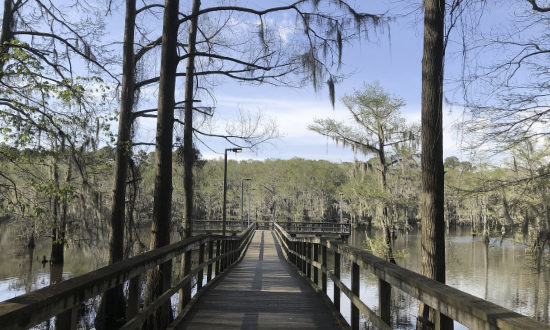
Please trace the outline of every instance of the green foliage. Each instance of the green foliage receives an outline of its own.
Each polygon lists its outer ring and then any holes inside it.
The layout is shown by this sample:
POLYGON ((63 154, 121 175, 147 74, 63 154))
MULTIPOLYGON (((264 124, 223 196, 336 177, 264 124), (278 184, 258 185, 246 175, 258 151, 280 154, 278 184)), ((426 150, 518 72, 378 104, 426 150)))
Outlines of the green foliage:
POLYGON ((377 235, 373 237, 368 237, 364 242, 363 248, 368 252, 381 258, 388 260, 392 257, 397 260, 402 259, 407 257, 407 252, 405 249, 401 250, 392 250, 390 255, 390 250, 384 239, 382 235, 377 235))
POLYGON ((337 144, 350 148, 355 152, 372 158, 363 163, 357 162, 348 174, 350 178, 348 186, 344 188, 347 199, 357 201, 354 212, 362 217, 367 213, 379 223, 389 226, 394 222, 404 224, 409 220, 417 218, 418 208, 418 185, 413 184, 419 179, 418 152, 418 127, 414 125, 407 125, 399 110, 405 105, 403 99, 394 96, 385 91, 378 83, 364 85, 362 89, 355 90, 353 94, 343 97, 342 101, 351 115, 353 122, 333 119, 318 119, 308 128, 331 139, 337 144))

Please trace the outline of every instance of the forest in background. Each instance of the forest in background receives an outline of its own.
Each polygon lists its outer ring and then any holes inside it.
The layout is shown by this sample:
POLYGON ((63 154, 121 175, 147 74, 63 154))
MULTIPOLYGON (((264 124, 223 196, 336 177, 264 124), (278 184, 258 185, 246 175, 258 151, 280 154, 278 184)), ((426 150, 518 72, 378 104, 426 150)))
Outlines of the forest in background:
MULTIPOLYGON (((373 158, 366 162, 338 163, 300 159, 255 161, 251 160, 228 160, 227 203, 227 216, 229 221, 241 221, 241 179, 252 179, 244 182, 244 220, 248 218, 248 194, 250 190, 250 221, 339 222, 340 198, 342 193, 343 221, 368 227, 380 228, 383 216, 382 207, 389 204, 395 232, 409 230, 420 224, 420 173, 419 158, 417 154, 392 165, 388 174, 388 189, 386 193, 381 189, 380 177, 376 170, 377 159, 373 158)), ((534 149, 532 145, 527 144, 500 166, 489 164, 475 164, 452 157, 445 158, 446 184, 445 222, 447 227, 460 226, 470 227, 473 234, 495 237, 504 235, 525 242, 533 248, 537 247, 539 235, 548 225, 546 188, 549 184, 544 160, 548 149, 534 149)), ((67 205, 66 218, 69 233, 67 244, 78 242, 95 242, 107 234, 108 198, 110 191, 110 177, 114 164, 114 148, 104 147, 94 152, 82 154, 83 160, 87 160, 88 188, 78 179, 70 179, 61 186, 57 196, 67 205), (86 194, 92 190, 93 200, 86 194)), ((13 161, 2 159, 2 168, 7 173, 17 174, 13 183, 17 186, 22 204, 3 213, 2 221, 15 229, 20 244, 24 246, 34 237, 50 237, 53 222, 49 210, 52 200, 41 195, 51 196, 52 188, 45 179, 50 175, 49 154, 42 155, 28 151, 24 154, 3 144, 3 154, 12 153, 13 161)), ((132 181, 128 202, 127 243, 126 250, 129 256, 142 249, 135 243, 143 240, 138 229, 150 226, 152 214, 152 191, 154 184, 153 153, 140 152, 134 159, 131 169, 132 181)), ((195 170, 195 215, 197 220, 222 220, 223 160, 204 160, 199 158, 195 170)), ((183 188, 181 154, 178 150, 174 154, 174 181, 172 227, 174 231, 180 230, 183 205, 183 188)), ((68 167, 60 167, 59 172, 66 173, 68 167)))

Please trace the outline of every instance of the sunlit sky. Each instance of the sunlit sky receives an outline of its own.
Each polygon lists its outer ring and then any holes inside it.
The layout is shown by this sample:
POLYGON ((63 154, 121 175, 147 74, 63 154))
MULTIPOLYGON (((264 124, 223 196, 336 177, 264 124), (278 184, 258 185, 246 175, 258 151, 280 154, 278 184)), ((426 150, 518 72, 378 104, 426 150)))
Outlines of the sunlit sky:
MULTIPOLYGON (((259 86, 225 80, 211 89, 216 100, 216 109, 212 125, 223 133, 227 121, 233 120, 238 112, 261 112, 263 117, 274 121, 278 125, 279 137, 252 150, 245 150, 242 154, 228 156, 234 159, 301 158, 345 162, 372 157, 355 154, 351 149, 342 147, 307 128, 315 119, 330 118, 351 123, 352 119, 340 100, 343 96, 361 88, 364 83, 379 82, 386 91, 405 100, 406 104, 402 109, 402 114, 409 123, 420 123, 421 103, 421 67, 423 43, 423 18, 419 1, 388 0, 373 3, 356 1, 362 11, 373 13, 389 13, 393 18, 388 24, 370 32, 369 37, 344 45, 342 73, 346 78, 336 85, 336 104, 333 110, 326 87, 315 92, 311 86, 296 88, 276 87, 269 85, 259 86), (403 16, 393 16, 398 13, 403 16)), ((464 115, 461 108, 444 103, 444 157, 456 156, 463 160, 472 160, 472 155, 461 150, 461 143, 464 138, 456 127, 464 115)), ((448 47, 445 68, 446 76, 445 99, 449 98, 449 82, 456 78, 460 69, 460 46, 451 40, 448 47)), ((204 143, 196 142, 203 158, 210 159, 223 157, 223 150, 234 146, 221 139, 203 138, 204 143)), ((137 138, 146 142, 154 142, 156 124, 153 118, 139 121, 137 138)), ((156 91, 152 92, 148 101, 143 97, 143 90, 141 108, 156 104, 156 91)), ((261 3, 264 7, 286 3, 286 1, 271 0, 261 3)), ((484 24, 494 28, 499 28, 489 16, 484 24)), ((183 79, 179 79, 177 94, 182 95, 183 79)), ((119 27, 110 30, 121 31, 123 22, 119 21, 111 23, 119 27)), ((259 6, 257 2, 250 0, 249 5, 254 7, 259 6)), ((493 15, 500 18, 506 15, 493 15)))
MULTIPOLYGON (((374 13, 387 13, 392 19, 389 23, 371 31, 368 37, 349 44, 344 44, 343 63, 340 73, 346 77, 336 85, 336 104, 334 109, 330 103, 327 88, 314 91, 310 85, 298 88, 275 87, 270 85, 254 86, 225 79, 211 89, 216 101, 216 109, 212 125, 222 132, 227 122, 233 120, 239 112, 261 112, 263 117, 274 121, 278 125, 279 137, 252 150, 245 150, 242 154, 228 156, 234 159, 301 158, 345 162, 372 157, 355 154, 351 149, 342 147, 307 128, 316 119, 331 118, 351 124, 353 120, 341 102, 341 98, 368 83, 378 82, 388 93, 404 99, 406 104, 402 109, 402 114, 409 123, 420 123, 421 105, 421 68, 423 44, 423 16, 420 8, 422 0, 390 0, 370 2, 350 0, 359 6, 359 11, 374 13)), ((446 52, 443 118, 444 132, 444 157, 456 156, 462 160, 481 161, 480 154, 472 154, 464 148, 469 136, 464 136, 457 127, 467 115, 457 104, 462 103, 459 79, 462 71, 462 41, 461 28, 458 24, 451 33, 446 52)), ((478 38, 482 34, 496 31, 504 36, 509 31, 514 31, 513 24, 523 13, 528 13, 528 4, 511 0, 484 2, 486 14, 480 19, 474 8, 472 17, 464 16, 466 20, 474 20, 473 24, 477 26, 473 37, 478 38)), ((196 143, 203 157, 209 159, 223 157, 223 150, 234 146, 221 139, 204 138, 202 143, 196 143)), ((140 139, 153 143, 156 125, 154 119, 140 121, 138 129, 140 139)), ((484 65, 503 56, 497 49, 490 53, 480 53, 475 59, 475 65, 484 65)), ((272 0, 259 3, 251 0, 247 4, 252 7, 262 6, 266 7, 289 3, 284 0, 272 0)), ((149 101, 152 105, 156 104, 154 91, 149 101)), ((178 85, 182 90, 183 84, 180 78, 178 85)), ((248 0, 240 0, 239 4, 246 4, 248 0)), ((258 34, 254 31, 248 31, 251 36, 258 34)), ((281 21, 288 20, 283 14, 281 21)))
MULTIPOLYGON (((216 112, 212 123, 222 132, 227 120, 231 120, 240 111, 261 112, 263 117, 274 121, 278 126, 279 137, 252 150, 247 150, 237 155, 229 155, 233 159, 301 158, 339 162, 352 161, 357 158, 365 160, 365 155, 356 155, 351 149, 338 146, 332 141, 307 129, 314 119, 330 118, 351 123, 353 121, 340 100, 344 95, 352 93, 354 89, 361 89, 364 83, 378 82, 388 92, 405 100, 406 104, 402 109, 402 114, 409 123, 420 123, 421 103, 421 69, 423 34, 422 13, 418 7, 422 1, 389 0, 376 2, 354 1, 361 6, 360 10, 372 13, 383 13, 390 9, 406 15, 394 18, 390 23, 370 32, 369 37, 344 45, 343 64, 340 72, 346 78, 336 85, 336 104, 334 108, 330 104, 327 87, 316 91, 310 86, 298 88, 275 87, 270 85, 254 86, 225 80, 211 90, 216 100, 216 112)), ((444 157, 455 156, 466 160, 471 156, 461 151, 460 144, 463 138, 455 126, 463 115, 461 109, 444 104, 444 157)), ((204 140, 206 144, 196 143, 203 157, 209 159, 223 157, 223 150, 233 146, 223 140, 209 138, 204 140)), ((156 124, 154 119, 145 119, 138 122, 136 138, 143 142, 154 142, 156 124)), ((123 20, 109 20, 107 29, 118 45, 122 37, 123 20)), ((140 109, 156 105, 157 90, 149 92, 142 91, 140 109)), ((446 78, 459 70, 460 58, 448 56, 446 62, 446 78)), ((269 4, 279 5, 288 2, 280 0, 272 0, 260 3, 266 8, 269 4)), ((121 2, 114 11, 123 16, 124 9, 121 2)), ((258 6, 257 1, 249 1, 249 6, 258 6)), ((183 79, 179 79, 178 85, 181 90, 183 79)))
MULTIPOLYGON (((261 146, 257 152, 240 154, 235 158, 288 158, 297 157, 311 159, 322 159, 338 162, 352 161, 356 157, 364 159, 363 155, 355 155, 351 149, 336 146, 333 142, 306 128, 317 118, 332 118, 352 122, 349 112, 340 101, 341 97, 361 88, 363 84, 377 81, 390 93, 405 99, 406 104, 402 109, 403 116, 410 122, 420 122, 421 104, 421 80, 422 30, 413 24, 412 19, 404 19, 404 21, 391 24, 391 39, 387 33, 374 36, 371 41, 363 41, 344 50, 344 65, 342 70, 349 75, 344 81, 336 86, 336 105, 334 110, 330 103, 327 88, 316 92, 311 88, 296 89, 237 85, 224 85, 217 89, 216 94, 218 105, 217 113, 221 118, 237 109, 260 110, 277 122, 281 136, 267 145, 261 146)), ((444 143, 445 155, 460 155, 457 143, 459 137, 451 125, 457 120, 458 112, 450 112, 447 106, 444 117, 445 132, 444 143)), ((215 158, 220 156, 201 145, 201 151, 206 158, 215 158)), ((222 144, 213 149, 222 150, 222 144)))
MULTIPOLYGON (((252 86, 228 81, 214 89, 217 104, 214 122, 220 127, 224 128, 224 120, 229 119, 240 110, 256 112, 261 111, 264 117, 271 118, 277 123, 280 137, 262 145, 253 151, 246 150, 241 154, 228 156, 236 159, 255 159, 278 158, 287 159, 295 157, 342 162, 352 161, 356 158, 365 159, 364 155, 357 155, 350 149, 337 146, 333 142, 306 128, 317 118, 331 118, 347 121, 352 120, 340 100, 345 94, 351 94, 354 89, 360 89, 364 83, 373 83, 378 81, 386 91, 405 100, 406 104, 402 109, 403 116, 410 122, 420 122, 421 72, 422 44, 422 20, 412 15, 395 21, 375 32, 370 34, 369 38, 345 46, 341 71, 347 77, 336 86, 336 103, 334 110, 330 103, 327 88, 315 91, 310 85, 300 89, 268 86, 252 86)), ((460 113, 450 113, 447 106, 444 117, 445 131, 444 143, 445 155, 459 155, 457 143, 457 134, 452 125, 460 113)), ((220 140, 206 139, 208 146, 197 144, 204 158, 215 158, 222 157, 224 148, 233 147, 228 143, 220 140)), ((154 132, 154 122, 143 122, 139 129, 154 132)))
MULTIPOLYGON (((265 116, 274 119, 278 126, 281 137, 259 147, 255 152, 245 150, 242 154, 229 156, 235 159, 293 158, 320 159, 338 162, 352 161, 356 158, 365 159, 364 155, 356 155, 351 149, 338 146, 326 138, 307 129, 315 118, 330 118, 352 122, 348 111, 340 101, 341 97, 361 88, 363 84, 378 81, 386 91, 404 99, 406 104, 402 109, 403 116, 410 122, 420 122, 421 96, 421 68, 423 33, 421 13, 417 13, 394 21, 379 30, 370 34, 368 40, 359 41, 345 47, 344 51, 342 71, 347 78, 336 86, 336 105, 334 109, 330 103, 327 88, 315 91, 310 87, 297 89, 268 86, 252 86, 229 82, 215 88, 215 95, 217 100, 216 119, 222 127, 223 120, 232 116, 239 110, 262 111, 265 116)), ((451 107, 445 106, 444 123, 445 127, 444 146, 445 156, 455 155, 461 158, 466 158, 459 151, 460 134, 452 127, 462 113, 458 110, 450 111, 451 107)), ((204 158, 217 158, 223 156, 223 149, 231 147, 228 143, 207 139, 209 147, 198 144, 204 158)), ((382 12, 381 8, 363 8, 372 12, 382 12)))

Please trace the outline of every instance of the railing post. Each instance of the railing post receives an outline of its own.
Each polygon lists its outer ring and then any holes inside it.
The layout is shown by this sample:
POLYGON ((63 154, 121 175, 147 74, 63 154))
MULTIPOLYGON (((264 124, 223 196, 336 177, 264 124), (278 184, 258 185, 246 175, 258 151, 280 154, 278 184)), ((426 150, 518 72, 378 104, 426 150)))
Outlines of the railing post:
MULTIPOLYGON (((211 239, 208 244, 208 261, 211 261, 213 258, 213 251, 214 243, 211 239)), ((208 265, 207 274, 207 282, 210 282, 212 278, 212 264, 210 264, 208 265)))
POLYGON ((224 238, 221 245, 222 246, 221 253, 222 257, 221 259, 221 263, 220 272, 222 272, 223 273, 227 264, 227 255, 226 255, 228 248, 228 240, 224 238))
POLYGON ((67 330, 76 330, 77 328, 78 316, 78 306, 73 306, 72 308, 67 310, 62 313, 57 315, 56 318, 55 323, 56 329, 67 330))
POLYGON ((234 261, 235 263, 238 259, 240 254, 240 251, 241 239, 235 240, 234 246, 235 245, 234 261))
POLYGON ((228 262, 226 268, 230 268, 228 267, 233 263, 234 257, 234 252, 233 254, 235 243, 234 245, 235 241, 234 240, 230 240, 228 243, 229 247, 228 248, 229 255, 228 258, 228 262))
MULTIPOLYGON (((191 283, 188 283, 181 287, 179 291, 178 310, 178 314, 182 312, 184 308, 191 299, 191 283)), ((180 273, 182 279, 186 276, 191 272, 192 254, 192 250, 188 250, 182 254, 181 267, 180 273)))
POLYGON ((294 255, 290 252, 294 252, 294 244, 290 240, 285 237, 283 237, 283 238, 287 244, 288 250, 288 255, 289 259, 292 264, 295 264, 295 260, 294 255))
POLYGON ((302 267, 301 250, 301 242, 297 241, 299 242, 294 243, 296 244, 296 251, 297 263, 298 270, 302 271, 302 267))
MULTIPOLYGON (((319 285, 319 270, 317 266, 318 265, 314 265, 313 272, 313 281, 318 288, 319 285)), ((315 262, 319 262, 319 245, 315 243, 313 243, 313 259, 315 262)))
POLYGON ((326 271, 328 268, 327 249, 326 245, 322 245, 321 248, 322 250, 321 255, 322 265, 325 269, 325 271, 324 272, 321 268, 321 284, 322 290, 324 294, 327 294, 327 275, 326 271))
POLYGON ((294 266, 298 267, 298 257, 296 257, 296 253, 298 253, 298 245, 297 247, 296 242, 291 242, 292 250, 295 254, 292 255, 292 261, 294 264, 294 266))
POLYGON ((225 272, 226 269, 228 264, 228 253, 227 253, 229 249, 229 240, 225 239, 224 240, 222 244, 222 255, 224 256, 222 259, 222 267, 221 271, 222 273, 225 272))
MULTIPOLYGON (((220 240, 216 240, 216 256, 217 258, 220 257, 221 253, 221 242, 220 240)), ((215 276, 217 277, 220 272, 220 266, 221 262, 220 259, 218 259, 215 264, 215 276)))
POLYGON ((302 273, 307 274, 307 267, 306 254, 307 256, 306 247, 306 242, 303 242, 299 245, 301 245, 301 248, 302 252, 300 253, 302 256, 303 257, 302 262, 302 273))
POLYGON ((241 246, 243 238, 241 236, 241 238, 235 241, 235 250, 236 248, 235 257, 235 263, 238 260, 241 253, 241 246))
POLYGON ((311 279, 312 267, 311 259, 312 255, 312 243, 307 242, 306 245, 306 257, 308 261, 307 262, 306 275, 308 279, 311 279))
POLYGON ((226 260, 226 264, 224 270, 225 271, 231 265, 232 261, 233 253, 232 255, 233 245, 233 240, 228 240, 227 243, 226 255, 227 254, 226 260))
MULTIPOLYGON (((334 257, 334 274, 335 278, 340 279, 340 270, 341 264, 340 266, 341 261, 340 254, 341 253, 335 252, 334 257)), ((337 311, 340 311, 340 290, 338 286, 334 282, 334 295, 333 302, 334 300, 334 305, 337 311)))
MULTIPOLYGON (((197 292, 202 288, 203 284, 203 278, 204 272, 202 267, 201 267, 197 274, 197 292)), ((199 254, 198 263, 199 265, 203 263, 204 262, 205 244, 206 243, 201 243, 199 249, 199 254)))
POLYGON ((379 278, 379 302, 380 316, 386 324, 390 325, 391 319, 390 311, 391 297, 391 285, 383 280, 379 278))
POLYGON ((231 265, 232 261, 232 255, 231 251, 232 251, 233 242, 232 240, 228 240, 226 246, 225 254, 226 253, 227 254, 225 266, 224 267, 224 271, 231 265))
POLYGON ((136 315, 138 311, 140 293, 140 274, 130 280, 129 285, 129 289, 127 307, 127 318, 128 320, 132 318, 136 315))
MULTIPOLYGON (((352 265, 351 288, 352 294, 359 298, 360 294, 360 284, 359 286, 360 278, 360 274, 359 267, 354 261, 352 265)), ((352 330, 359 330, 359 310, 350 298, 351 304, 351 326, 352 330)))

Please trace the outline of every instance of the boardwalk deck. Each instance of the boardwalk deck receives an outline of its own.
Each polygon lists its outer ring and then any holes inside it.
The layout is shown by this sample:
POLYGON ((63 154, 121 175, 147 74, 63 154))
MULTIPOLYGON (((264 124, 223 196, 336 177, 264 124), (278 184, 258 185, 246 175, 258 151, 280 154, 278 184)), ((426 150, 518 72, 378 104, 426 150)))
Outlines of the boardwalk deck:
POLYGON ((338 329, 338 325, 331 311, 313 290, 280 255, 279 247, 271 231, 256 231, 255 235, 243 260, 220 281, 216 283, 199 299, 178 329, 229 329, 233 328, 244 329, 338 329))

